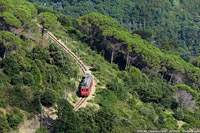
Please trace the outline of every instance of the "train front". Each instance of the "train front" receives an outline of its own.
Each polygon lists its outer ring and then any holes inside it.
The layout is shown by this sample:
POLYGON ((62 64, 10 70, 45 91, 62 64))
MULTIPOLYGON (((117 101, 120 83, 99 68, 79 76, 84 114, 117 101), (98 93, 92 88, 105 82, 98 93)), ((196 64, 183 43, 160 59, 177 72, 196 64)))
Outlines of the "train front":
POLYGON ((91 74, 87 74, 86 73, 85 78, 83 81, 81 89, 81 96, 87 96, 85 97, 89 96, 93 83, 93 78, 91 74))

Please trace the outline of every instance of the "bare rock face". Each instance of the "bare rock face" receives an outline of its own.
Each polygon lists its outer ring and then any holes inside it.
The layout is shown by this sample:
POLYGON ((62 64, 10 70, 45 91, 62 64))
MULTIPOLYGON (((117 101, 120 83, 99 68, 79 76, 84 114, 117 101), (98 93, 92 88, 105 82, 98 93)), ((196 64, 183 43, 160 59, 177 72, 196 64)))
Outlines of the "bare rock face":
POLYGON ((193 98, 192 93, 191 95, 188 91, 184 90, 179 90, 174 93, 175 98, 179 101, 180 105, 180 108, 184 109, 182 108, 187 107, 188 107, 192 108, 195 104, 195 100, 193 98))

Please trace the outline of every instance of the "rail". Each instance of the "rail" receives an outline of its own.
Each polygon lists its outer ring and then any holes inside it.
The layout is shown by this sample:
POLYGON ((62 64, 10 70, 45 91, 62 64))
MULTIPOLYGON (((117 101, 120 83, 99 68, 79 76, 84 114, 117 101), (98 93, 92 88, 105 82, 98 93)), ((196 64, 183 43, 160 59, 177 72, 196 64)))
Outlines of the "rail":
MULTIPOLYGON (((82 74, 86 74, 87 70, 88 71, 86 67, 80 59, 70 50, 66 47, 64 43, 56 38, 50 31, 46 30, 44 32, 45 36, 46 35, 53 41, 58 44, 68 53, 69 53, 69 54, 77 63, 80 67, 82 72, 84 73, 82 74)), ((74 109, 72 110, 77 111, 80 107, 84 102, 85 102, 87 98, 86 97, 82 98, 82 96, 79 101, 74 105, 74 109)), ((39 25, 38 24, 40 31, 42 27, 39 25)))

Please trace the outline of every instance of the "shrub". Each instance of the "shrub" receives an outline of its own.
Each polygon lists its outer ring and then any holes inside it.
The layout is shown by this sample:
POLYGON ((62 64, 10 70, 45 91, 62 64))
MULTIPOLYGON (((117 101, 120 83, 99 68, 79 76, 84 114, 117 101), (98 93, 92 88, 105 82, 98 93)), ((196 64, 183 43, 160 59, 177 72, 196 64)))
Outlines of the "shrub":
POLYGON ((11 80, 11 84, 13 85, 17 85, 21 86, 23 82, 21 75, 15 75, 11 80))
POLYGON ((116 96, 120 99, 125 101, 127 97, 127 92, 123 84, 117 81, 119 80, 117 78, 113 80, 108 84, 108 89, 114 92, 116 96))
POLYGON ((47 127, 42 126, 36 130, 36 133, 49 133, 49 130, 48 132, 47 127))
POLYGON ((30 71, 33 76, 35 83, 36 84, 40 84, 42 77, 41 73, 39 69, 35 63, 36 62, 34 62, 31 68, 31 71, 30 71))
POLYGON ((175 112, 175 114, 174 115, 177 120, 183 120, 184 118, 184 113, 182 109, 178 108, 175 112))
POLYGON ((3 60, 3 64, 4 72, 9 76, 14 76, 15 74, 19 74, 20 70, 20 66, 19 65, 14 57, 15 56, 5 56, 7 57, 3 60))
POLYGON ((189 126, 191 125, 186 123, 182 125, 182 128, 186 129, 184 130, 189 130, 191 126, 189 126))
POLYGON ((0 115, 0 132, 5 133, 3 132, 7 132, 11 129, 7 120, 7 117, 1 114, 0 115))
POLYGON ((47 89, 44 93, 41 99, 41 103, 45 106, 52 106, 56 101, 57 97, 56 96, 56 92, 55 91, 51 89, 47 89))
POLYGON ((34 84, 35 82, 33 76, 30 72, 26 72, 23 77, 23 83, 30 86, 34 84))
POLYGON ((16 110, 12 110, 14 111, 6 115, 7 117, 8 123, 10 127, 16 129, 16 127, 17 127, 19 123, 23 121, 23 116, 19 111, 18 109, 14 109, 16 110))

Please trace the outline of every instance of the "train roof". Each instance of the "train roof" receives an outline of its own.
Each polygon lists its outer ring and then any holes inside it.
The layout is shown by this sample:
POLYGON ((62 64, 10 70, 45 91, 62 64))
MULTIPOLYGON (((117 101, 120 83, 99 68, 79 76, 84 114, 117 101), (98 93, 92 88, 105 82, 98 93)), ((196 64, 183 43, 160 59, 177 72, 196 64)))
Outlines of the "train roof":
POLYGON ((90 85, 92 80, 92 75, 90 74, 85 74, 85 79, 84 79, 82 88, 89 88, 90 85))

